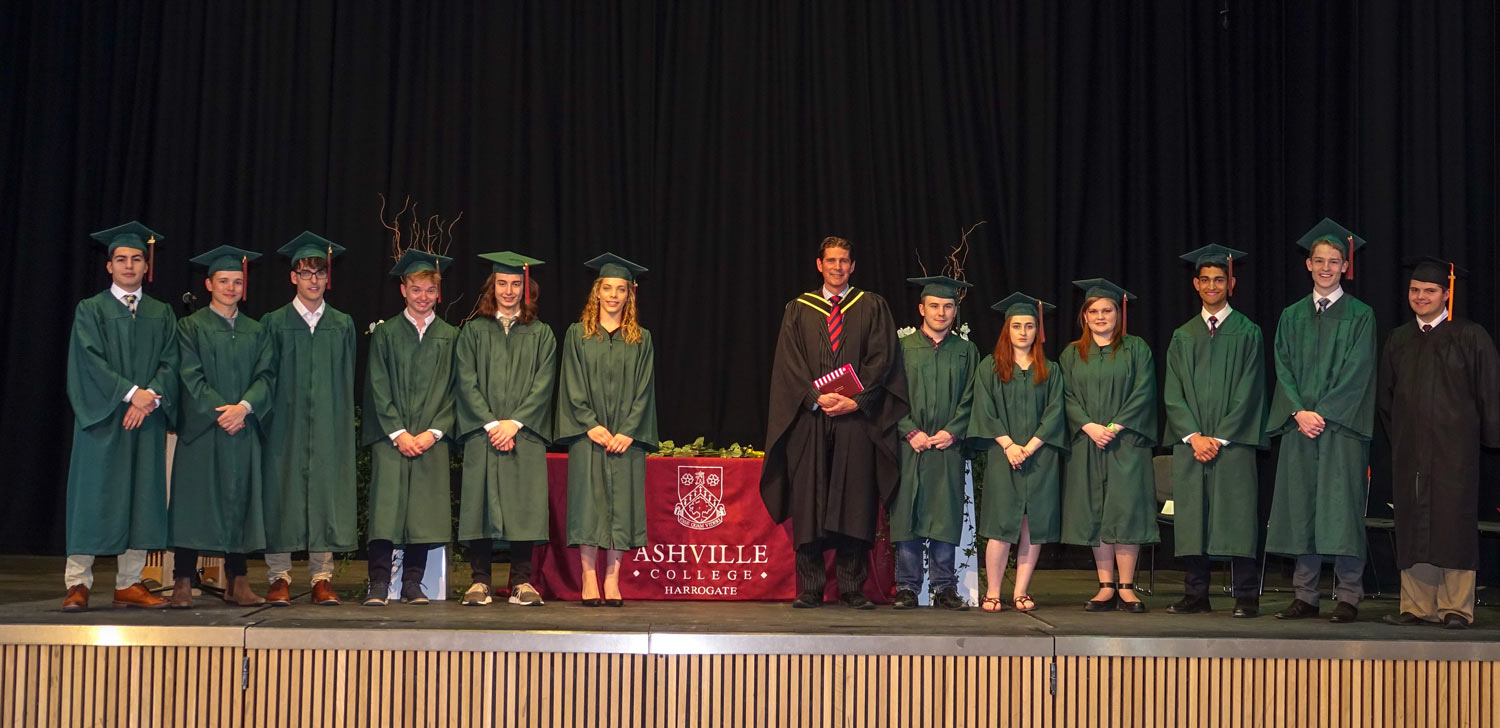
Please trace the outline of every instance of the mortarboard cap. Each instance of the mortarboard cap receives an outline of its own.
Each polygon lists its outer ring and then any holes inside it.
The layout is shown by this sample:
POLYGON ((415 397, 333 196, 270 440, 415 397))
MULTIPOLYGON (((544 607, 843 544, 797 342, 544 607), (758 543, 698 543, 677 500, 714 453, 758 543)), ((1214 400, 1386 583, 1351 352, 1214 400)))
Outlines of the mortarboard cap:
POLYGON ((329 260, 345 252, 345 248, 309 231, 305 231, 280 248, 276 252, 287 257, 294 266, 298 261, 309 258, 324 258, 329 260))
POLYGON ((1015 292, 991 306, 992 310, 1002 312, 1005 318, 1018 315, 1029 315, 1036 316, 1039 334, 1038 341, 1043 344, 1046 340, 1042 314, 1056 310, 1054 305, 1020 292, 1015 292))
POLYGON ((1297 244, 1311 252, 1320 241, 1331 244, 1339 250, 1349 264, 1344 278, 1352 280, 1354 272, 1354 253, 1368 242, 1330 218, 1325 217, 1298 239, 1297 244))
POLYGON ((599 278, 612 277, 634 282, 636 276, 648 272, 648 269, 612 253, 604 253, 586 262, 587 267, 597 270, 599 278))
POLYGON ((148 262, 147 277, 149 281, 154 281, 154 244, 165 239, 163 236, 146 227, 137 221, 131 221, 115 227, 93 233, 90 237, 103 244, 111 256, 117 247, 127 247, 139 250, 147 254, 148 262))
POLYGON ((543 261, 510 251, 500 251, 502 252, 482 253, 477 256, 491 262, 493 268, 492 272, 509 274, 522 275, 527 273, 529 266, 545 264, 543 261))
POLYGON ((1229 285, 1229 295, 1233 294, 1234 278, 1233 268, 1235 260, 1243 260, 1247 254, 1241 251, 1217 244, 1209 244, 1178 257, 1194 265, 1195 271, 1206 265, 1213 265, 1225 268, 1227 276, 1231 279, 1229 285))
POLYGON ((433 271, 441 273, 452 262, 452 258, 431 253, 421 250, 409 248, 405 251, 388 275, 400 277, 423 271, 433 271))
POLYGON ((197 265, 206 266, 208 275, 224 271, 243 271, 246 263, 260 258, 262 254, 232 246, 222 245, 214 249, 191 258, 189 261, 197 265))
POLYGON ((906 282, 910 284, 923 286, 920 296, 924 298, 928 296, 956 300, 960 289, 969 288, 972 284, 946 276, 929 276, 925 277, 908 278, 906 282))
POLYGON ((1447 310, 1449 318, 1453 317, 1453 307, 1455 295, 1455 279, 1466 277, 1468 271, 1447 260, 1432 256, 1417 256, 1403 260, 1403 266, 1411 268, 1410 280, 1414 280, 1437 284, 1449 291, 1447 310))
POLYGON ((1112 300, 1119 304, 1121 309, 1120 322, 1120 331, 1123 335, 1127 331, 1126 326, 1128 314, 1128 301, 1134 300, 1136 296, 1110 281, 1103 278, 1093 278, 1072 281, 1074 285, 1085 291, 1085 299, 1100 297, 1112 300))

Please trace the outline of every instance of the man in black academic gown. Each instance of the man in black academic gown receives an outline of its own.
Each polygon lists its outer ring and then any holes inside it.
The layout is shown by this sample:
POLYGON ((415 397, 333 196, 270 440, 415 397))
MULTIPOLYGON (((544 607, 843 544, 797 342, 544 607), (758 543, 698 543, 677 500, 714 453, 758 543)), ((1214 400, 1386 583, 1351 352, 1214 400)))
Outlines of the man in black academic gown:
POLYGON ((1385 618, 1396 624, 1440 622, 1447 628, 1466 628, 1473 622, 1478 545, 1477 522, 1480 446, 1500 447, 1500 358, 1489 334, 1475 322, 1451 319, 1452 284, 1459 271, 1448 262, 1426 257, 1416 262, 1409 280, 1408 302, 1416 317, 1394 330, 1383 349, 1379 373, 1378 409, 1391 441, 1398 564, 1401 568, 1401 613, 1385 618))
POLYGON ((874 540, 879 504, 890 500, 900 479, 895 423, 909 411, 906 380, 893 319, 883 297, 851 287, 847 281, 855 268, 850 241, 831 236, 822 241, 816 265, 824 280, 819 290, 800 295, 786 305, 773 365, 766 453, 760 487, 768 512, 778 523, 792 517, 798 587, 794 608, 819 607, 826 587, 825 551, 835 549, 840 603, 859 610, 874 606, 861 592, 867 575, 867 555, 874 540), (864 389, 850 396, 819 393, 814 380, 850 364, 864 389))

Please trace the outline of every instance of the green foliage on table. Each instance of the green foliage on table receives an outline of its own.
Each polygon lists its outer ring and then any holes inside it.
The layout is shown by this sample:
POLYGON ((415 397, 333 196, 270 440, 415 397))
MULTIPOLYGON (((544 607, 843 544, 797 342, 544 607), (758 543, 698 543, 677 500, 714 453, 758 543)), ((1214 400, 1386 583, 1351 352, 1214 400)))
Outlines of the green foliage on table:
POLYGON ((766 453, 753 449, 752 445, 741 445, 735 442, 726 448, 718 448, 712 443, 706 442, 704 437, 699 437, 690 444, 678 446, 671 440, 664 440, 660 442, 658 452, 650 455, 651 457, 756 458, 763 458, 766 453))

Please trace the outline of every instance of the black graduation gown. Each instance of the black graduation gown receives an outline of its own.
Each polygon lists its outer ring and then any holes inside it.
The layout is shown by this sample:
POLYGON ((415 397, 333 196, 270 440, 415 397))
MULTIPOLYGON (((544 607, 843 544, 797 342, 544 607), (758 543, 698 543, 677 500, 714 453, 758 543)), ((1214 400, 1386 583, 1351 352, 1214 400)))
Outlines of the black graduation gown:
POLYGON ((889 504, 899 482, 900 470, 895 423, 909 412, 907 383, 894 323, 885 300, 878 295, 850 287, 843 300, 843 330, 839 352, 832 353, 827 332, 828 303, 816 293, 803 294, 787 304, 776 349, 771 384, 766 452, 760 486, 768 512, 777 523, 793 518, 794 544, 800 546, 836 533, 868 541, 874 541, 880 503, 889 504), (812 381, 846 364, 852 364, 865 390, 853 397, 860 409, 847 415, 834 418, 812 409, 818 396, 812 381))
POLYGON ((1446 321, 1424 335, 1413 320, 1396 329, 1383 348, 1379 371, 1378 410, 1391 441, 1398 564, 1403 570, 1421 562, 1448 569, 1478 570, 1477 522, 1480 446, 1500 447, 1500 360, 1493 342, 1482 326, 1466 320, 1446 321))

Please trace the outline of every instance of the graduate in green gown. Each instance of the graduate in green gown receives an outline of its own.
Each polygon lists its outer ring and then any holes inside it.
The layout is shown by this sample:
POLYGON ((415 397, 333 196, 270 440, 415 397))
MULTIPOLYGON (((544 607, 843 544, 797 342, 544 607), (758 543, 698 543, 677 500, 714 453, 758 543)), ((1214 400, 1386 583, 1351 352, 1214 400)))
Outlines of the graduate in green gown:
POLYGON ((1063 350, 1059 363, 1066 377, 1065 399, 1071 448, 1063 489, 1063 542, 1092 546, 1100 585, 1099 593, 1085 605, 1088 611, 1146 612, 1145 606, 1135 593, 1133 580, 1141 545, 1158 542, 1152 449, 1158 432, 1155 371, 1151 350, 1141 338, 1126 334, 1128 302, 1136 297, 1108 280, 1098 278, 1073 282, 1087 293, 1080 313, 1081 337, 1063 350))
POLYGON ((1167 420, 1163 441, 1171 446, 1176 555, 1185 561, 1184 597, 1166 610, 1174 615, 1209 612, 1210 556, 1229 559, 1235 602, 1233 617, 1248 618, 1258 615, 1259 585, 1256 557, 1260 528, 1256 451, 1265 447, 1266 400, 1263 339, 1259 327, 1228 303, 1235 284, 1233 264, 1244 260, 1244 252, 1213 244, 1180 256, 1194 266, 1193 284, 1202 310, 1174 332, 1168 348, 1164 392, 1167 420))
POLYGON ((261 254, 230 246, 220 246, 191 260, 207 269, 205 284, 211 303, 178 322, 181 394, 170 503, 170 527, 174 561, 172 608, 192 607, 192 580, 200 550, 224 555, 228 581, 222 595, 225 601, 241 606, 253 606, 266 602, 249 588, 246 554, 264 550, 266 542, 262 469, 263 447, 262 419, 269 413, 274 386, 274 346, 261 324, 239 309, 247 281, 248 264, 261 254))
POLYGON ((441 275, 451 258, 408 247, 389 274, 398 277, 405 306, 400 316, 376 324, 371 336, 362 418, 363 446, 371 448, 371 480, 369 489, 368 566, 370 584, 363 605, 384 607, 390 592, 395 544, 401 544, 403 551, 401 602, 421 606, 429 602, 421 587, 430 547, 447 543, 451 535, 449 441, 445 434, 453 429, 454 350, 459 330, 438 317, 433 309, 441 299, 441 275))
POLYGON ((1375 319, 1371 308, 1342 289, 1340 275, 1352 275, 1352 256, 1365 241, 1326 217, 1297 242, 1310 252, 1305 266, 1313 282, 1313 295, 1299 299, 1282 312, 1277 327, 1274 350, 1276 384, 1267 424, 1269 435, 1282 436, 1265 551, 1296 557, 1293 585, 1297 596, 1289 607, 1276 615, 1283 620, 1318 615, 1318 581, 1324 557, 1333 557, 1338 603, 1329 619, 1335 623, 1355 622, 1362 591, 1365 545, 1364 519, 1368 492, 1369 442, 1373 434, 1377 372, 1375 319))
POLYGON ((637 321, 635 278, 647 269, 608 252, 585 263, 599 272, 579 321, 565 333, 557 405, 556 441, 569 447, 567 534, 569 545, 578 545, 582 567, 582 602, 587 606, 622 606, 618 582, 622 551, 645 546, 647 537, 644 498, 646 455, 658 449, 654 375, 654 356, 651 335, 637 321), (606 549, 605 574, 601 601, 596 568, 598 549, 606 549))
POLYGON ((270 414, 262 420, 266 435, 265 479, 267 531, 268 601, 277 606, 290 605, 290 552, 307 550, 313 603, 336 606, 339 601, 330 584, 334 568, 332 551, 351 551, 357 546, 354 405, 355 328, 351 317, 326 303, 325 294, 334 286, 333 261, 345 249, 311 232, 304 232, 277 250, 291 261, 289 280, 297 292, 292 302, 265 315, 261 321, 276 345, 276 392, 270 414))
POLYGON ((539 285, 529 276, 531 267, 543 261, 508 251, 480 255, 493 265, 482 289, 474 315, 460 331, 456 354, 457 436, 463 444, 464 462, 458 538, 467 542, 473 582, 464 596, 463 605, 478 606, 491 603, 491 562, 494 540, 507 543, 510 551, 509 602, 522 606, 540 606, 544 602, 530 582, 534 544, 548 540, 549 507, 545 450, 552 435, 552 404, 556 374, 557 347, 552 329, 538 318, 539 285))
POLYGON ((141 286, 149 274, 153 247, 163 237, 135 221, 91 235, 107 248, 111 287, 78 303, 72 327, 67 362, 67 394, 75 416, 66 499, 66 563, 64 611, 86 611, 92 582, 92 567, 95 555, 119 555, 113 605, 158 608, 167 606, 167 599, 152 595, 140 583, 148 551, 167 546, 165 438, 176 416, 178 355, 175 317, 169 307, 144 293, 141 286))
POLYGON ((918 309, 923 324, 900 341, 910 396, 910 412, 898 421, 897 431, 906 442, 900 449, 901 480, 889 512, 891 540, 896 549, 895 578, 898 590, 893 603, 897 610, 917 607, 917 590, 922 586, 923 546, 925 540, 935 607, 961 611, 969 608, 957 591, 956 550, 962 536, 967 460, 964 445, 973 395, 973 380, 980 357, 972 342, 952 333, 960 292, 971 285, 946 276, 907 279, 922 287, 918 309))
POLYGON ((1003 611, 1000 593, 1011 546, 1016 545, 1017 566, 1011 603, 1018 611, 1029 612, 1037 607, 1027 590, 1040 555, 1041 544, 1057 542, 1061 536, 1060 465, 1068 450, 1064 379, 1060 367, 1046 358, 1042 345, 1045 341, 1043 314, 1056 308, 1052 305, 1018 291, 990 307, 1006 316, 993 352, 980 363, 974 389, 973 408, 968 435, 970 448, 989 451, 980 506, 978 534, 988 540, 985 553, 987 589, 980 605, 985 612, 1003 611))

